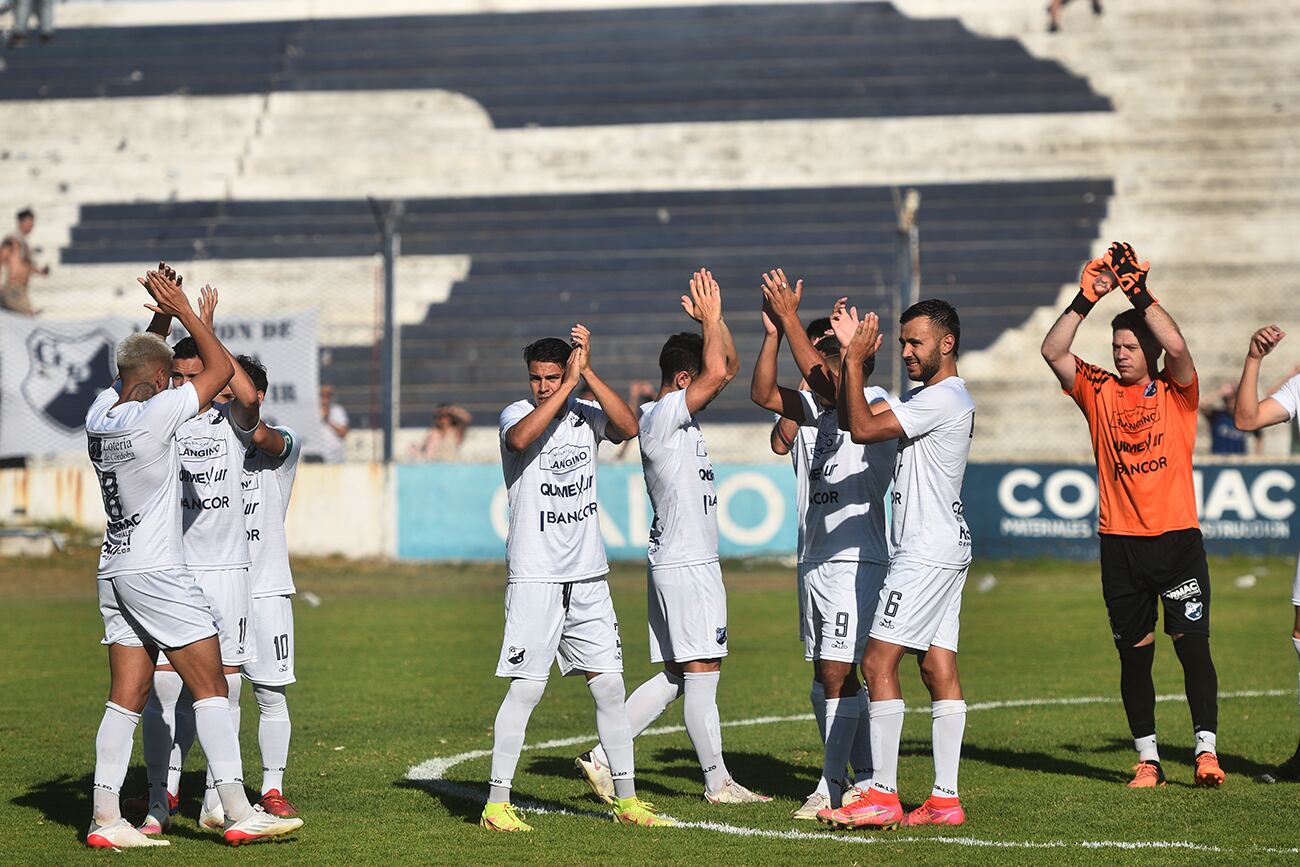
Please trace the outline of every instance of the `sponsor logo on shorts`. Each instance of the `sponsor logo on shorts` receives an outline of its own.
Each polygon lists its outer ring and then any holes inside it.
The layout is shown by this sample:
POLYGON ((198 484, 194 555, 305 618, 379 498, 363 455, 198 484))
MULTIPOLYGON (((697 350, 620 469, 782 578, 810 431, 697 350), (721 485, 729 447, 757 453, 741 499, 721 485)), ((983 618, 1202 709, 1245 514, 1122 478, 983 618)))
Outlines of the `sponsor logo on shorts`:
POLYGON ((507 653, 507 661, 513 665, 521 665, 526 655, 526 649, 521 647, 509 646, 507 653))
POLYGON ((880 619, 877 624, 880 628, 893 630, 894 626, 891 619, 880 619))
POLYGON ((727 641, 728 631, 727 627, 719 627, 715 629, 716 644, 725 645, 727 641))
POLYGON ((847 642, 843 639, 836 639, 831 642, 832 649, 841 650, 847 649, 847 642))
POLYGON ((1201 595, 1201 589, 1197 580, 1193 578, 1174 588, 1163 593, 1163 596, 1171 601, 1183 601, 1201 595))
POLYGON ((1185 603, 1185 616, 1190 621, 1198 621, 1203 615, 1203 603, 1200 601, 1190 601, 1185 603))

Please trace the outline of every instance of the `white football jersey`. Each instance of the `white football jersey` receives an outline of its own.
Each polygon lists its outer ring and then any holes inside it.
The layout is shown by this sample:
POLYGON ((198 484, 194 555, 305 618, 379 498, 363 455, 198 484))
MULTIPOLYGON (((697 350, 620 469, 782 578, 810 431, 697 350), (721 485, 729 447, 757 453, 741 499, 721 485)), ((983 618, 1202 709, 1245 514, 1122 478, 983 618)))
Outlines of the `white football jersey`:
MULTIPOLYGON (((854 562, 889 563, 889 553, 884 514, 886 492, 889 486, 897 446, 894 441, 862 445, 853 442, 848 432, 840 429, 837 408, 826 409, 810 392, 800 392, 809 426, 800 426, 798 482, 802 518, 799 557, 801 563, 854 562)), ((872 385, 863 390, 868 404, 889 399, 888 392, 872 385)))
POLYGON ((250 578, 251 593, 254 598, 296 594, 291 570, 284 524, 302 448, 301 440, 290 428, 276 426, 277 430, 284 436, 286 447, 285 453, 276 457, 250 445, 245 451, 242 478, 244 523, 251 557, 250 578))
POLYGON ((609 571, 600 527, 596 485, 597 444, 606 437, 608 418, 598 404, 570 397, 566 408, 529 447, 514 453, 506 447, 506 432, 536 408, 531 400, 520 400, 503 409, 500 418, 500 449, 510 511, 507 539, 508 582, 568 582, 603 576, 609 571))
POLYGON ((99 480, 107 521, 98 568, 98 577, 104 579, 123 574, 183 569, 186 563, 182 539, 182 524, 177 502, 181 495, 180 460, 173 441, 176 429, 198 411, 198 399, 192 384, 187 383, 178 388, 169 389, 144 402, 132 401, 114 407, 120 396, 114 388, 101 392, 87 412, 86 427, 89 456, 99 480))
MULTIPOLYGON (((807 464, 815 444, 817 433, 817 427, 805 423, 798 426, 789 454, 796 480, 797 543, 796 550, 799 557, 799 562, 803 563, 803 553, 805 549, 807 506, 809 498, 807 464)), ((803 391, 799 393, 807 399, 817 400, 812 393, 803 391)), ((774 423, 779 423, 784 417, 779 413, 774 413, 774 423)))
POLYGON ((1296 375, 1285 381, 1271 397, 1279 403, 1288 413, 1291 420, 1296 421, 1300 427, 1300 379, 1300 375, 1296 375))
POLYGON ((648 559, 651 566, 681 566, 707 563, 718 559, 717 497, 714 484, 714 473, 700 429, 688 409, 685 390, 678 390, 657 401, 648 402, 641 407, 639 439, 645 482, 654 512, 648 547, 648 559))
POLYGON ((891 398, 889 403, 906 436, 899 440, 892 501, 892 537, 895 557, 951 568, 966 566, 971 560, 971 536, 965 521, 961 490, 973 437, 975 406, 963 379, 954 375, 930 386, 921 386, 906 393, 901 399, 891 398))
POLYGON ((183 537, 187 564, 194 571, 237 569, 250 566, 249 547, 244 523, 241 487, 244 451, 251 433, 240 435, 230 415, 230 404, 213 404, 207 411, 183 423, 176 433, 176 445, 181 461, 180 479, 182 483, 180 501, 184 532, 183 537))

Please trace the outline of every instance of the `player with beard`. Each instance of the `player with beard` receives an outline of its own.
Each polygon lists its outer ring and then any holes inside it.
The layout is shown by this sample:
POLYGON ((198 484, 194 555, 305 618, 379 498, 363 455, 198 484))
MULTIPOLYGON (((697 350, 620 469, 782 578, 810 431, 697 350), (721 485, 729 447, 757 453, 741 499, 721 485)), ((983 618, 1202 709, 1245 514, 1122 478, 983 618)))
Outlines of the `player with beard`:
POLYGON ((242 786, 237 730, 232 724, 221 666, 218 627, 202 591, 186 565, 181 523, 181 460, 174 441, 175 432, 215 395, 232 373, 221 342, 192 310, 175 273, 161 265, 141 280, 157 303, 148 306, 161 318, 177 317, 193 336, 205 370, 174 389, 166 389, 173 353, 156 334, 133 335, 120 343, 116 351, 121 388, 102 391, 87 413, 86 426, 90 457, 100 483, 108 521, 98 569, 99 598, 109 656, 111 682, 109 703, 97 736, 93 818, 86 840, 88 846, 113 849, 169 845, 141 833, 122 818, 119 794, 130 757, 134 731, 147 700, 159 648, 167 652, 186 689, 194 698, 195 729, 206 753, 226 819, 224 838, 233 845, 290 833, 303 825, 300 819, 279 819, 249 804, 242 786))
MULTIPOLYGON (((805 643, 805 658, 814 664, 814 686, 810 696, 824 745, 824 766, 816 789, 791 816, 808 820, 865 795, 865 790, 844 779, 846 764, 852 766, 854 781, 865 784, 871 773, 867 692, 860 687, 855 670, 865 651, 868 630, 888 562, 883 512, 895 452, 892 442, 858 445, 842 432, 835 400, 806 391, 783 388, 777 385, 777 359, 784 326, 763 310, 764 340, 754 371, 750 397, 761 406, 778 413, 787 424, 798 426, 800 443, 794 459, 798 484, 800 633, 805 643)), ((834 382, 840 347, 834 335, 821 337, 813 346, 824 357, 825 378, 834 382)), ((768 294, 776 294, 786 284, 783 272, 764 275, 768 294)), ((887 401, 888 393, 872 386, 865 394, 869 403, 887 401)), ((811 326, 803 333, 810 342, 820 333, 811 326)), ((797 324, 787 313, 784 321, 797 324)), ((835 307, 839 316, 843 299, 835 307)))
POLYGON ((638 435, 638 422, 630 406, 594 372, 590 360, 590 333, 580 324, 571 330, 572 346, 556 338, 539 339, 523 350, 533 398, 508 405, 500 416, 500 449, 510 511, 507 535, 506 623, 496 675, 511 681, 494 723, 490 790, 479 824, 492 831, 531 832, 509 799, 529 717, 541 698, 552 664, 558 659, 562 675, 583 674, 595 702, 598 735, 609 760, 615 791, 613 814, 619 823, 649 826, 674 824, 637 797, 633 777, 633 746, 625 703, 621 641, 606 578, 609 569, 600 531, 595 469, 599 441, 621 442, 638 435), (580 401, 574 395, 584 377, 597 401, 580 401))
POLYGON ((967 709, 958 676, 957 657, 961 598, 971 558, 971 537, 965 521, 960 491, 973 436, 975 407, 956 366, 961 328, 956 309, 934 298, 914 304, 900 317, 902 354, 909 378, 920 385, 885 405, 870 406, 864 396, 864 362, 875 355, 881 343, 878 317, 869 313, 859 322, 855 308, 832 321, 844 347, 840 384, 840 413, 854 443, 898 442, 893 483, 890 562, 870 632, 863 668, 870 696, 873 777, 866 796, 818 818, 833 826, 848 828, 892 828, 905 825, 961 825, 966 820, 956 784, 967 709), (897 768, 904 708, 898 676, 898 665, 908 652, 917 656, 922 680, 931 695, 934 786, 922 806, 904 815, 898 795, 897 768))
POLYGON ((1155 692, 1152 675, 1158 602, 1165 608, 1164 629, 1170 635, 1183 670, 1195 741, 1195 785, 1217 787, 1225 780, 1216 756, 1217 676, 1209 648, 1210 578, 1198 517, 1193 476, 1193 452, 1198 419, 1199 387, 1192 356, 1174 320, 1146 287, 1149 263, 1140 261, 1130 245, 1116 241, 1105 256, 1085 265, 1078 295, 1045 336, 1041 354, 1088 422, 1098 473, 1101 583, 1112 633, 1120 659, 1120 691, 1139 759, 1130 788, 1148 788, 1166 784, 1156 743, 1155 692), (1134 307, 1111 320, 1114 374, 1073 355, 1071 347, 1081 322, 1116 283, 1134 307))
MULTIPOLYGON (((711 804, 769 802, 732 779, 723 756, 717 692, 728 639, 726 592, 719 563, 717 509, 714 472, 697 418, 734 377, 739 365, 730 330, 723 319, 721 292, 711 273, 704 269, 691 276, 690 295, 680 298, 687 315, 700 324, 702 334, 678 333, 666 340, 659 357, 661 385, 654 399, 640 406, 639 441, 646 486, 655 515, 649 535, 647 581, 651 661, 664 669, 636 689, 625 703, 634 739, 656 721, 673 701, 684 697, 684 721, 704 776, 704 799, 711 804)), ((577 768, 598 798, 611 802, 615 791, 604 751, 598 746, 576 758, 577 768)))
MULTIPOLYGON (((199 412, 176 430, 176 444, 181 460, 183 541, 187 561, 218 620, 223 668, 227 683, 228 710, 237 732, 240 725, 241 666, 256 659, 250 629, 252 601, 249 580, 250 557, 242 497, 243 454, 260 420, 255 386, 240 366, 232 363, 233 374, 229 380, 233 400, 228 403, 205 402, 199 412)), ((178 803, 180 777, 184 759, 194 737, 192 702, 173 666, 160 663, 154 677, 154 686, 144 718, 144 750, 150 785, 148 811, 140 830, 150 835, 165 833, 178 803)), ((180 340, 173 348, 172 383, 177 387, 201 374, 205 367, 192 336, 180 340)), ((200 826, 211 831, 222 828, 226 821, 211 769, 199 818, 200 826)), ((210 331, 218 295, 207 285, 200 293, 199 316, 210 331)), ((148 330, 163 337, 170 329, 170 317, 155 315, 148 330)))

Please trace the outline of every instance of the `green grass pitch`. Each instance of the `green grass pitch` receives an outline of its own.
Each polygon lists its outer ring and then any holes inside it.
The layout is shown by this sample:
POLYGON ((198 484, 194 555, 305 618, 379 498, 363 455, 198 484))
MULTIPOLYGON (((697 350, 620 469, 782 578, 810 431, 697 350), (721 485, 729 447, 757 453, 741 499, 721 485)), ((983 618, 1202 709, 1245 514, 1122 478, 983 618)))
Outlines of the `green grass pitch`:
MULTIPOLYGON (((162 864, 257 862, 303 864, 619 864, 1088 863, 1188 864, 1295 861, 1297 785, 1259 786, 1250 777, 1291 753, 1297 735, 1296 660, 1290 643, 1292 562, 1281 559, 1213 560, 1213 647, 1222 691, 1273 694, 1221 699, 1219 737, 1227 784, 1220 792, 1191 788, 1191 724, 1182 699, 1158 705, 1162 754, 1171 784, 1163 790, 1130 791, 1123 787, 1135 758, 1117 695, 1118 665, 1106 623, 1094 564, 1051 562, 975 563, 964 602, 961 665, 969 703, 1102 697, 1104 703, 1034 704, 971 710, 963 753, 961 792, 970 817, 965 827, 875 834, 835 832, 787 818, 813 786, 821 763, 815 725, 808 719, 724 728, 726 762, 739 781, 776 798, 771 804, 720 807, 702 802, 700 772, 684 732, 642 736, 635 744, 639 793, 679 820, 730 825, 730 832, 700 827, 650 830, 620 827, 605 818, 571 768, 577 746, 525 751, 516 780, 516 799, 577 814, 528 814, 538 830, 530 835, 496 835, 476 827, 479 805, 460 796, 466 787, 485 794, 488 758, 467 759, 445 772, 460 788, 434 790, 408 779, 408 769, 432 758, 491 749, 491 725, 505 685, 492 676, 501 636, 504 578, 501 566, 361 565, 336 561, 299 561, 298 587, 320 595, 319 608, 296 602, 299 683, 289 690, 294 732, 286 789, 308 823, 293 842, 228 850, 195 825, 203 764, 197 747, 183 781, 182 810, 169 849, 111 855, 84 850, 95 733, 107 692, 107 669, 94 593, 93 550, 51 560, 0 563, 0 826, 6 831, 1 863, 72 864, 111 858, 162 864), (1095 848, 1104 843, 1186 843, 1182 848, 1095 848), (986 573, 998 579, 986 593, 975 588, 986 573), (1244 573, 1259 577, 1255 587, 1234 586, 1244 573)), ((719 696, 723 722, 808 714, 809 669, 797 640, 793 569, 774 564, 727 563, 731 644, 719 696)), ((931 787, 928 699, 909 659, 902 676, 910 713, 903 735, 900 781, 904 804, 918 803, 931 787)), ((530 745, 594 732, 592 701, 580 680, 553 677, 528 729, 530 745)), ((628 691, 653 672, 646 649, 644 572, 632 565, 616 567, 611 580, 624 638, 628 691)), ((1182 695, 1181 671, 1166 637, 1159 637, 1156 666, 1158 693, 1182 695)), ((256 708, 246 691, 242 735, 247 780, 257 784, 256 708)), ((139 743, 125 791, 144 789, 139 743)), ((660 725, 681 725, 679 705, 669 710, 660 725)))

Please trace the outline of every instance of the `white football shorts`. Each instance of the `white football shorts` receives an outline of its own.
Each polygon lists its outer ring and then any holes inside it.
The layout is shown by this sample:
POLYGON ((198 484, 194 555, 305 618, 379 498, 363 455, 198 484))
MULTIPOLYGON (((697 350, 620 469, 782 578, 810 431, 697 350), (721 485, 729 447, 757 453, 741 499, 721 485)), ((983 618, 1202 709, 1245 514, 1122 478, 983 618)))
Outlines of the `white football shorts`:
POLYGON ((195 576, 218 623, 223 666, 241 666, 256 659, 251 625, 252 601, 248 568, 224 570, 196 571, 195 576))
POLYGON ((884 564, 853 561, 800 564, 801 612, 803 619, 801 629, 807 660, 821 659, 850 663, 860 662, 865 650, 871 620, 887 568, 884 564))
POLYGON ((255 659, 243 665, 242 672, 245 678, 256 684, 264 686, 282 686, 296 682, 294 659, 295 646, 294 625, 291 596, 278 595, 252 599, 252 630, 255 659))
POLYGON ((97 581, 99 605, 105 628, 104 645, 117 644, 134 647, 152 645, 162 649, 183 647, 218 634, 218 628, 207 600, 191 574, 179 571, 156 571, 121 575, 97 581))
POLYGON ((879 596, 878 605, 870 632, 871 637, 915 650, 927 650, 932 646, 957 652, 962 595, 969 567, 956 568, 937 566, 917 561, 895 561, 891 564, 879 596))
POLYGON ((548 678, 552 662, 558 661, 563 676, 581 672, 623 672, 622 648, 618 625, 606 579, 602 576, 575 582, 512 582, 507 584, 505 599, 505 628, 496 676, 544 681, 548 678))
POLYGON ((666 661, 685 662, 726 657, 728 650, 726 594, 719 561, 682 566, 648 568, 647 580, 650 662, 658 664, 666 661))

